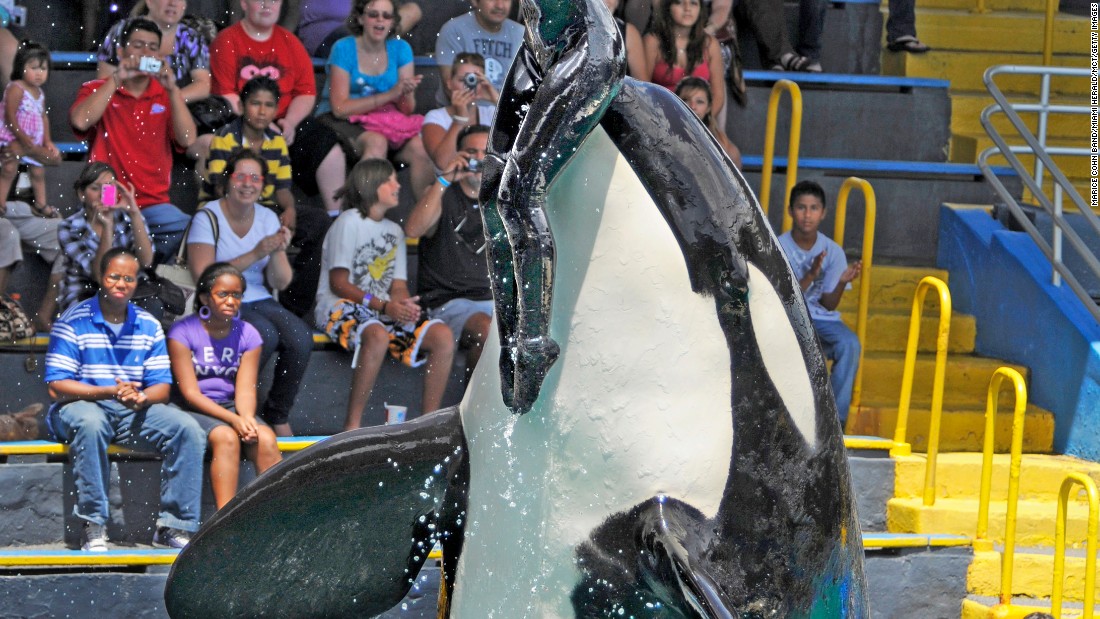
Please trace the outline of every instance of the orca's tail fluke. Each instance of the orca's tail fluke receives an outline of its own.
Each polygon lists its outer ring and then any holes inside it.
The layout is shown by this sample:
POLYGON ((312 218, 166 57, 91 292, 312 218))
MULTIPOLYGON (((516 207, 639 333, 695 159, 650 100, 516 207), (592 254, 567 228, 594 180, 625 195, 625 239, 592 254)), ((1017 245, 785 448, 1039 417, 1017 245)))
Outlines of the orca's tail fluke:
POLYGON ((365 428, 337 435, 281 462, 258 478, 212 518, 181 553, 171 571, 165 593, 166 606, 171 617, 241 617, 372 616, 395 606, 407 593, 436 541, 452 546, 461 543, 462 531, 452 526, 453 513, 462 511, 467 467, 465 440, 457 408, 450 407, 400 425, 365 428))

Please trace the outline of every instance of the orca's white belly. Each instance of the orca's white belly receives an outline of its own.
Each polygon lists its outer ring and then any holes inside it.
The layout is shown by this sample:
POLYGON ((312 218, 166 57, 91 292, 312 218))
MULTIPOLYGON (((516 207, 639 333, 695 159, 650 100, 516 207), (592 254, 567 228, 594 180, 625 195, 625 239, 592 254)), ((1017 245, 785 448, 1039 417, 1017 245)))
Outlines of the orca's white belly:
POLYGON ((558 248, 551 333, 563 349, 531 413, 517 418, 502 404, 498 368, 499 342, 495 326, 461 409, 469 449, 470 479, 465 545, 459 562, 452 604, 452 618, 573 617, 570 594, 580 579, 573 552, 606 517, 661 494, 681 500, 714 517, 727 482, 733 439, 729 350, 717 319, 714 300, 692 293, 682 253, 665 219, 601 127, 592 133, 552 188, 548 213, 558 248))

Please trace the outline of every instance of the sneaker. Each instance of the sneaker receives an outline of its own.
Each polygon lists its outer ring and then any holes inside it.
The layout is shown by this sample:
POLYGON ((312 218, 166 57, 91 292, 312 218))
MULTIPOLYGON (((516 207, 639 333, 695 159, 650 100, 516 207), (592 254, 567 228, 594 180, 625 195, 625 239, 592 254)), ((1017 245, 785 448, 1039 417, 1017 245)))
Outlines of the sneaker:
POLYGON ((85 521, 83 527, 81 550, 89 552, 108 552, 107 540, 106 526, 87 521, 85 521))
POLYGON ((191 533, 179 529, 167 527, 158 527, 153 537, 152 543, 154 547, 163 548, 172 548, 181 549, 187 546, 190 541, 191 533))

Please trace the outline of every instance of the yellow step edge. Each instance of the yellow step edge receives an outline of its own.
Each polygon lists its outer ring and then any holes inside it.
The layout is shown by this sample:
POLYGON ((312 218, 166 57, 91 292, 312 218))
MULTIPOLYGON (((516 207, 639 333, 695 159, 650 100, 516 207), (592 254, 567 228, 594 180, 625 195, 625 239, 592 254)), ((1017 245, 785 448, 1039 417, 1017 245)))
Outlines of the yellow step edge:
MULTIPOLYGON (((26 441, 0 442, 0 456, 35 455, 63 455, 68 453, 68 445, 50 441, 41 440, 39 441, 26 441)), ((321 436, 301 436, 297 437, 278 437, 280 452, 294 452, 302 450, 329 437, 321 436)), ((144 454, 149 452, 131 449, 123 446, 111 444, 108 448, 108 453, 113 455, 144 454)))
MULTIPOLYGON (((75 550, 10 550, 0 550, 0 566, 5 567, 93 566, 128 566, 151 565, 171 565, 175 560, 180 550, 170 549, 114 550, 104 553, 98 553, 75 550)), ((442 552, 436 547, 428 554, 428 560, 442 560, 442 552)))
MULTIPOLYGON (((942 79, 950 81, 952 91, 984 91, 983 75, 987 68, 994 65, 1042 65, 1042 56, 1038 49, 1035 53, 995 52, 939 51, 934 50, 926 54, 901 54, 884 51, 881 57, 881 74, 886 75, 942 79)), ((1018 93, 1030 94, 1038 92, 1039 78, 1035 76, 1012 76, 1005 75, 997 77, 997 84, 1002 91, 1009 94, 1018 93)), ((1051 80, 1051 92, 1060 94, 1089 95, 1089 83, 1087 78, 1056 77, 1051 80)), ((1074 67, 1088 66, 1087 55, 1054 55, 1051 66, 1074 67)))
MULTIPOLYGON (((1052 610, 1049 601, 1045 603, 1037 602, 1033 605, 1011 604, 1006 607, 994 609, 993 603, 987 604, 971 599, 963 599, 961 614, 961 619, 1024 619, 1029 615, 1036 612, 1048 612, 1052 610)), ((1077 619, 1082 616, 1082 611, 1078 608, 1064 608, 1061 615, 1062 619, 1077 619)))
MULTIPOLYGON (((1018 549, 1014 552, 1012 586, 1012 595, 1036 598, 1049 598, 1052 592, 1053 576, 1053 549, 1043 555, 1018 549)), ((976 550, 968 570, 967 584, 969 592, 976 595, 999 597, 1001 588, 1002 551, 976 550)), ((1075 602, 1083 602, 1085 587, 1085 558, 1081 556, 1067 556, 1065 560, 1065 576, 1063 584, 1063 599, 1075 602)), ((1100 587, 1094 587, 1093 603, 1100 602, 1100 587)))
MULTIPOLYGON (((1021 458, 1019 485, 1019 498, 1026 500, 1055 500, 1058 495, 1061 481, 1069 471, 1088 475, 1100 484, 1100 464, 1062 455, 1025 454, 1021 458)), ((938 456, 935 483, 936 496, 942 498, 976 498, 980 495, 982 462, 982 453, 942 453, 938 456)), ((922 454, 895 458, 895 497, 915 497, 922 496, 927 460, 922 454)), ((1009 454, 1002 453, 993 455, 992 463, 990 496, 993 501, 1006 501, 1010 462, 1009 454)))
MULTIPOLYGON (((940 533, 973 535, 976 529, 979 502, 975 499, 937 499, 934 506, 924 506, 920 498, 892 498, 887 503, 887 529, 892 532, 911 533, 940 533)), ((1054 546, 1056 503, 1052 501, 1028 501, 1022 500, 1018 502, 1016 537, 1017 545, 1031 547, 1054 546)), ((1066 537, 1070 544, 1082 544, 1085 540, 1088 515, 1087 503, 1075 501, 1069 505, 1066 537)), ((1003 542, 1005 513, 1004 502, 990 502, 988 537, 995 542, 1003 542)))
MULTIPOLYGON (((975 408, 963 410, 945 408, 941 420, 940 448, 941 452, 956 451, 980 452, 983 444, 985 410, 975 408)), ((851 434, 893 438, 897 424, 897 405, 895 396, 893 405, 880 407, 870 406, 866 402, 857 409, 851 410, 846 431, 851 434)), ((1025 453, 1049 453, 1053 450, 1054 415, 1037 407, 1029 407, 1025 424, 1023 447, 1025 453)), ((923 452, 927 450, 931 413, 928 406, 911 406, 907 423, 906 439, 914 452, 923 452)), ((998 415, 995 427, 995 450, 1002 453, 1008 451, 1011 445, 1011 412, 1006 411, 998 415)))

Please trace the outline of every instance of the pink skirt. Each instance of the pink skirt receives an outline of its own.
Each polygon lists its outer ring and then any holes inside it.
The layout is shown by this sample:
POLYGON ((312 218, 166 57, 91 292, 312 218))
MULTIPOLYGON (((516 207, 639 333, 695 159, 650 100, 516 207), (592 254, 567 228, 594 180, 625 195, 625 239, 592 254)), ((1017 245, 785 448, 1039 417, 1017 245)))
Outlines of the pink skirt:
POLYGON ((389 103, 366 114, 349 116, 347 121, 359 125, 366 131, 378 133, 386 137, 390 150, 398 150, 410 139, 419 134, 423 123, 424 117, 418 114, 405 114, 396 108, 395 104, 389 103))

